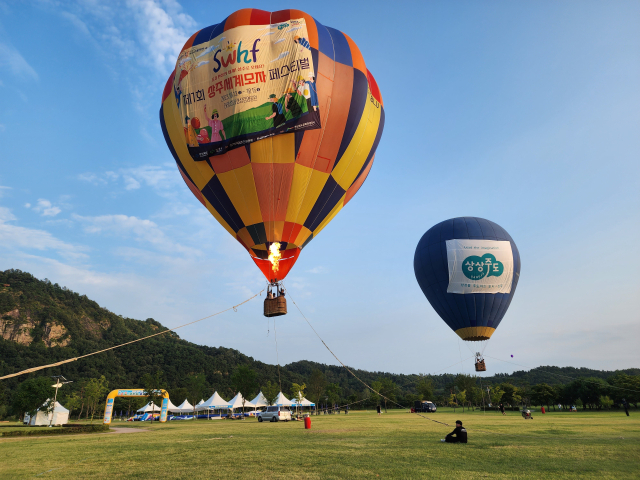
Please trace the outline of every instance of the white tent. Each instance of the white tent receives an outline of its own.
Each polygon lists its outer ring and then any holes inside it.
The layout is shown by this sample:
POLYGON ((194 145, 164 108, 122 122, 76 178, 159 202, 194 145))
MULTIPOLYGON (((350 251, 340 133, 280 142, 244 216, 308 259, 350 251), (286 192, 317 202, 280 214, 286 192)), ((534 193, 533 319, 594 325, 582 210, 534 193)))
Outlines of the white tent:
POLYGON ((138 412, 136 413, 146 413, 155 412, 160 413, 162 409, 151 402, 150 402, 136 411, 138 412))
POLYGON ((197 411, 209 410, 222 409, 226 409, 231 408, 231 404, 218 395, 217 390, 208 400, 203 403, 196 406, 197 411))
POLYGON ((172 400, 168 399, 168 406, 167 411, 169 412, 176 413, 180 413, 180 407, 176 407, 171 401, 172 400))
POLYGON ((179 406, 177 408, 180 413, 193 413, 194 409, 194 408, 185 398, 185 401, 179 406))
POLYGON ((307 407, 308 406, 315 406, 315 403, 311 402, 307 399, 304 396, 301 401, 298 404, 297 399, 292 400, 292 405, 295 406, 307 407))
MULTIPOLYGON (((24 423, 35 426, 48 425, 51 423, 53 425, 62 425, 68 423, 69 411, 58 402, 56 400, 53 410, 48 413, 44 410, 37 409, 36 415, 32 417, 25 415, 24 423)), ((50 401, 48 400, 41 407, 41 409, 50 401)))
POLYGON ((201 405, 205 402, 204 401, 202 398, 196 405, 196 406, 201 405))
POLYGON ((282 392, 279 392, 279 393, 274 402, 275 405, 280 406, 291 406, 292 402, 288 399, 286 398, 282 392))
MULTIPOLYGON (((242 408, 243 396, 239 392, 234 398, 229 401, 231 408, 242 408)), ((255 407, 255 405, 251 402, 249 400, 245 400, 245 407, 255 407)))
POLYGON ((262 392, 260 391, 258 395, 252 400, 251 399, 251 404, 256 407, 261 407, 268 406, 269 404, 267 400, 264 396, 262 392))

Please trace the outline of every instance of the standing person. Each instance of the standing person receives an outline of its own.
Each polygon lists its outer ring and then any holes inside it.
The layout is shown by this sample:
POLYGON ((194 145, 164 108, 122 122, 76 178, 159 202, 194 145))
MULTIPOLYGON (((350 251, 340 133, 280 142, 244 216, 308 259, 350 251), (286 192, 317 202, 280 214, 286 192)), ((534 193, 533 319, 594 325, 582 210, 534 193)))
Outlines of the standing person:
POLYGON ((206 103, 204 107, 204 114, 207 119, 208 125, 212 129, 210 142, 216 142, 221 141, 226 139, 226 135, 223 124, 219 119, 219 114, 216 108, 211 113, 211 117, 209 120, 208 116, 206 103))
POLYGON ((629 405, 625 398, 622 399, 622 404, 624 408, 627 417, 628 415, 629 417, 629 411, 628 409, 629 405))
POLYGON ((265 117, 265 120, 273 119, 274 122, 273 127, 276 128, 281 125, 286 121, 285 117, 283 113, 283 108, 282 104, 278 102, 278 99, 275 94, 271 94, 268 100, 272 102, 272 115, 265 117))
POLYGON ((377 406, 377 413, 379 417, 381 414, 381 407, 379 403, 377 406))
POLYGON ((499 406, 499 409, 502 414, 502 415, 506 415, 505 411, 504 404, 501 402, 499 406))
POLYGON ((456 423, 456 427, 453 432, 452 432, 445 437, 445 439, 441 439, 441 442, 452 443, 467 443, 467 433, 466 429, 462 427, 462 422, 458 420, 456 423))
POLYGON ((292 93, 287 92, 285 96, 285 109, 287 113, 291 111, 292 116, 294 119, 300 117, 302 114, 302 110, 292 93))

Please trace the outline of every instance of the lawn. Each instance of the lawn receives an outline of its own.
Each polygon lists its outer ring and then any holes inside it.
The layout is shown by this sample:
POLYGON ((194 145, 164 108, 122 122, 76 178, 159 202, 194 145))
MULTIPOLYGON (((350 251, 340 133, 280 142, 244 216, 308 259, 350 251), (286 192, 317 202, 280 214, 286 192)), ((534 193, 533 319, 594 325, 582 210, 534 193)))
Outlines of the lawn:
POLYGON ((0 478, 30 477, 79 478, 114 476, 140 478, 319 478, 555 478, 640 478, 640 416, 634 409, 630 418, 619 412, 553 412, 543 415, 536 411, 533 420, 523 420, 516 411, 503 416, 495 412, 454 412, 446 410, 426 416, 452 425, 459 418, 469 430, 469 443, 465 445, 444 444, 439 441, 452 429, 403 411, 392 411, 379 417, 372 411, 312 417, 312 430, 305 430, 302 422, 276 423, 259 423, 254 419, 239 421, 187 421, 159 424, 113 422, 112 428, 144 428, 143 432, 123 434, 94 434, 44 438, 0 438, 0 478))

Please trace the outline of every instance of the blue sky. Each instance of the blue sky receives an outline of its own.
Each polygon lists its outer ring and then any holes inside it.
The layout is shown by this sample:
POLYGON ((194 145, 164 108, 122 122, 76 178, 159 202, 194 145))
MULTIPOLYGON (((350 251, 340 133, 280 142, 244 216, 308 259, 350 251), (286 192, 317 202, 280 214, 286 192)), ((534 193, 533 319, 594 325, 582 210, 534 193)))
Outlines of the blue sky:
MULTIPOLYGON (((288 289, 320 334, 345 363, 368 370, 402 372, 436 372, 472 354, 430 307, 415 281, 412 262, 416 243, 430 226, 454 216, 480 216, 508 229, 522 256, 522 275, 511 308, 485 351, 487 355, 527 366, 554 365, 615 369, 640 366, 640 287, 636 243, 640 237, 640 4, 636 2, 499 2, 455 1, 400 3, 390 10, 388 2, 347 3, 330 0, 302 7, 324 24, 344 31, 355 40, 380 87, 385 102, 386 126, 370 176, 355 198, 304 251, 287 281, 288 289)), ((219 226, 185 187, 163 139, 157 119, 162 90, 182 44, 194 31, 222 20, 239 6, 228 2, 116 1, 0 2, 0 269, 18 268, 81 292, 115 313, 139 319, 153 317, 171 328, 239 303, 263 288, 264 278, 241 246, 219 226)), ((265 362, 276 363, 274 336, 257 299, 237 310, 179 331, 181 337, 200 344, 232 347, 265 362)), ((303 359, 336 363, 290 304, 290 314, 277 320, 279 359, 282 364, 303 359)), ((520 367, 489 359, 489 372, 507 372, 520 367)), ((299 5, 273 1, 253 6, 277 10, 299 5)), ((470 360, 443 371, 471 372, 470 360)))

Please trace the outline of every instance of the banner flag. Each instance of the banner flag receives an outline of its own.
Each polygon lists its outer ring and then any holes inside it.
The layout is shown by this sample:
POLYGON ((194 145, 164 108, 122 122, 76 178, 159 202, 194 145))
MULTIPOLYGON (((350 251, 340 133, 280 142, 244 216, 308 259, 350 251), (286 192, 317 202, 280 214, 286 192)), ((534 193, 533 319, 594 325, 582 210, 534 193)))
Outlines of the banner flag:
POLYGON ((177 61, 173 83, 174 96, 178 107, 179 123, 183 125, 186 143, 193 160, 202 160, 277 134, 321 128, 315 77, 315 68, 304 18, 268 25, 243 25, 225 31, 208 41, 183 51, 177 61))
POLYGON ((448 293, 466 294, 471 293, 500 293, 507 294, 511 292, 511 288, 513 276, 513 255, 510 242, 504 241, 458 239, 446 240, 449 276, 448 293))

